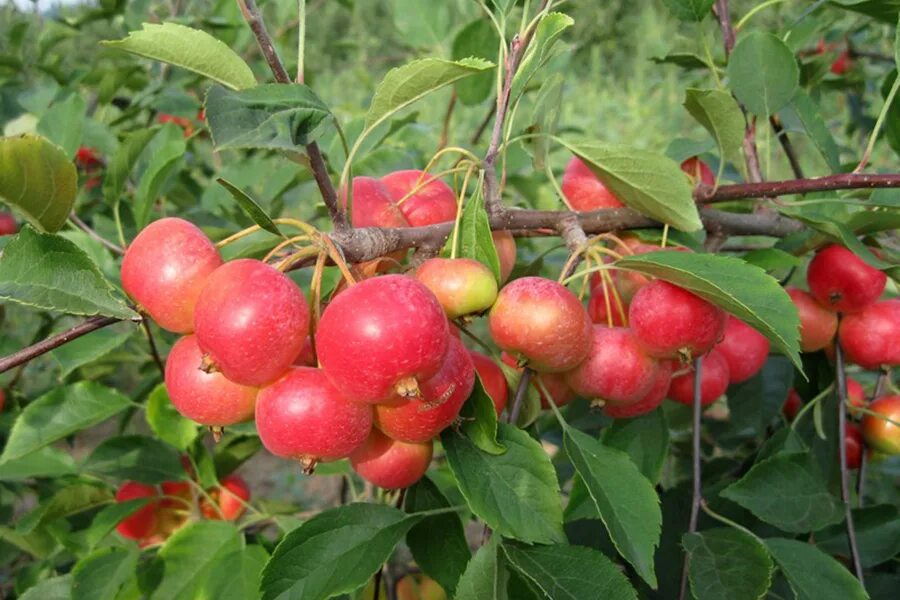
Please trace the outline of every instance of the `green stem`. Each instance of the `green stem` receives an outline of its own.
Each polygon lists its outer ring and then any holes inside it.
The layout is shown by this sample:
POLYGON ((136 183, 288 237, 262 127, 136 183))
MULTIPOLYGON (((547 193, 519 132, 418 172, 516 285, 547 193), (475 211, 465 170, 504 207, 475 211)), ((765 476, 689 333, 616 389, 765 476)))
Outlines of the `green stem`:
POLYGON ((859 164, 853 172, 858 173, 867 165, 869 160, 879 133, 882 127, 900 86, 900 74, 895 79, 895 80, 885 102, 881 112, 872 131, 866 148, 862 158, 859 164))
POLYGON ((741 29, 746 22, 756 14, 767 7, 787 1, 788 0, 768 0, 752 8, 745 16, 738 21, 734 28, 736 31, 741 29))
POLYGON ((717 513, 711 509, 705 501, 701 501, 701 509, 708 515, 714 519, 745 533, 757 540, 760 544, 764 544, 763 540, 751 531, 743 526, 717 513))
POLYGON ((299 23, 298 28, 298 54, 297 77, 297 83, 304 83, 304 63, 305 47, 306 25, 306 0, 298 0, 298 19, 299 23))
POLYGON ((822 391, 809 402, 802 407, 795 417, 793 422, 791 428, 796 430, 797 425, 805 414, 830 393, 831 393, 835 385, 832 383, 822 391))

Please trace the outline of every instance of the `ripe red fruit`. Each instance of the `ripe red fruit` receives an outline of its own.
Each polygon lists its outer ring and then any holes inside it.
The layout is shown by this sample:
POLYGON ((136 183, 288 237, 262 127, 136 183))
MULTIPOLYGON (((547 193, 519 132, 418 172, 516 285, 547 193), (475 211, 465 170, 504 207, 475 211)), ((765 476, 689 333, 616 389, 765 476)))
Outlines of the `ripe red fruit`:
MULTIPOLYGON (((701 370, 701 405, 706 406, 712 403, 726 391, 729 383, 728 363, 717 350, 713 349, 703 358, 701 370)), ((677 402, 691 406, 693 402, 694 371, 693 370, 673 378, 668 393, 668 397, 677 402)))
MULTIPOLYGON (((381 181, 372 177, 353 177, 352 190, 351 220, 354 227, 387 227, 400 228, 410 226, 400 210, 393 201, 388 190, 381 181)), ((342 193, 342 205, 346 208, 347 200, 346 193, 342 193)))
POLYGON ((856 469, 860 468, 864 448, 863 437, 858 427, 850 422, 846 422, 845 446, 846 452, 846 464, 848 469, 856 469))
POLYGON ((645 354, 639 343, 630 329, 617 327, 612 328, 596 325, 593 329, 593 339, 592 346, 587 358, 575 368, 567 373, 566 380, 570 387, 578 394, 583 397, 616 405, 628 405, 641 400, 647 393, 654 382, 659 366, 657 360, 645 354))
POLYGON ((622 406, 607 404, 603 407, 605 414, 612 418, 629 418, 639 416, 655 410, 663 401, 668 393, 671 382, 673 369, 672 361, 666 360, 661 360, 655 377, 649 391, 641 399, 634 403, 622 406))
POLYGON ((434 376, 420 383, 421 399, 406 399, 396 396, 392 399, 375 407, 375 420, 377 427, 391 438, 410 443, 430 440, 455 421, 461 408, 471 393, 474 385, 475 371, 473 362, 468 352, 458 339, 450 337, 447 351, 439 371, 434 376))
POLYGON ((466 258, 449 259, 445 258, 432 258, 423 262, 414 272, 414 277, 425 285, 435 296, 443 308, 448 318, 453 319, 466 315, 481 313, 489 309, 496 299, 498 291, 497 281, 492 271, 477 260, 466 258))
MULTIPOLYGON (((547 398, 547 393, 552 398, 557 407, 561 407, 569 403, 576 398, 576 394, 571 388, 566 381, 566 373, 533 373, 531 380, 530 385, 539 395, 541 406, 544 410, 549 410, 551 405, 547 398), (539 381, 541 385, 537 385, 539 381), (546 395, 543 390, 546 390, 546 395)), ((504 363, 512 367, 517 367, 517 362, 515 358, 509 354, 505 352, 501 354, 501 358, 504 363)), ((522 369, 516 368, 521 373, 522 369)))
POLYGON ((715 186, 716 179, 715 175, 707 164, 696 156, 687 159, 681 163, 681 170, 689 176, 694 187, 699 183, 709 186, 715 186))
POLYGON ((819 250, 808 266, 807 280, 811 294, 822 304, 836 312, 849 313, 858 312, 875 302, 883 291, 886 283, 886 274, 867 264, 855 254, 843 246, 832 244, 819 250))
POLYGON ((190 510, 191 505, 193 501, 193 496, 190 483, 184 481, 165 481, 160 486, 163 494, 161 495, 171 497, 162 499, 159 503, 160 508, 167 510, 176 511, 184 513, 190 510))
POLYGON ((17 223, 12 213, 0 211, 0 236, 13 235, 17 233, 18 229, 17 223))
POLYGON ((313 346, 310 335, 305 340, 299 355, 297 357, 294 362, 294 366, 303 366, 316 367, 317 363, 313 351, 313 346))
POLYGON ((836 313, 826 308, 815 299, 811 294, 796 288, 785 288, 797 308, 800 321, 800 347, 803 352, 813 352, 825 348, 834 338, 837 332, 838 321, 836 313))
POLYGON ((846 360, 869 370, 874 370, 882 366, 900 366, 900 300, 892 299, 873 304, 858 313, 845 315, 840 324, 839 331, 839 340, 845 352, 846 360))
POLYGON ((252 419, 258 389, 233 383, 220 373, 216 372, 205 373, 201 368, 203 354, 198 345, 194 335, 187 335, 178 340, 171 350, 166 362, 165 377, 166 389, 175 408, 184 416, 200 424, 212 427, 224 427, 252 419))
POLYGON ((341 394, 320 369, 304 367, 291 367, 283 377, 260 391, 256 409, 256 424, 261 441, 270 452, 278 456, 299 460, 307 470, 317 462, 345 458, 368 438, 372 425, 372 410, 370 406, 353 402, 341 394))
POLYGON ((490 358, 478 352, 469 350, 469 353, 476 371, 486 392, 493 402, 498 416, 502 413, 507 404, 509 392, 507 381, 500 367, 490 358))
POLYGON ((611 310, 611 319, 608 318, 607 305, 607 299, 604 294, 602 285, 593 288, 587 306, 587 310, 592 322, 598 325, 607 326, 620 327, 627 326, 626 322, 628 311, 628 305, 622 302, 621 312, 610 289, 609 291, 609 306, 611 310))
POLYGON ((121 267, 122 285, 127 294, 163 328, 176 333, 188 333, 194 330, 194 312, 198 298, 210 275, 223 263, 215 246, 201 230, 187 221, 177 218, 163 218, 152 223, 142 230, 127 248, 121 267))
POLYGON ((564 195, 572 209, 578 211, 591 211, 606 208, 617 208, 625 206, 599 179, 587 165, 577 157, 573 157, 566 166, 562 180, 561 188, 564 195))
POLYGON ((503 350, 517 357, 527 358, 529 367, 542 372, 560 372, 569 370, 586 358, 591 346, 592 326, 590 318, 577 296, 555 281, 538 277, 525 277, 512 281, 501 290, 489 315, 489 330, 494 341, 503 350))
POLYGON ((446 316, 437 299, 422 283, 410 277, 399 275, 386 275, 359 282, 335 297, 323 312, 316 335, 316 347, 322 368, 337 388, 354 401, 376 403, 390 398, 397 392, 405 396, 415 396, 417 385, 435 375, 441 367, 450 337, 446 316))
POLYGON ((98 151, 93 148, 85 146, 81 146, 76 150, 75 162, 78 167, 83 170, 91 170, 102 166, 102 161, 98 151))
POLYGON ((783 414, 788 421, 792 421, 802 406, 803 403, 801 398, 797 392, 792 387, 788 392, 788 394, 782 409, 783 414))
POLYGON ((852 66, 852 60, 847 50, 843 50, 839 55, 837 59, 831 64, 830 69, 831 73, 838 75, 842 75, 849 71, 852 66))
POLYGON ((443 181, 419 170, 404 170, 394 172, 382 177, 380 181, 384 185, 393 201, 411 226, 417 227, 455 220, 457 209, 457 199, 452 189, 443 181), (413 189, 417 190, 410 194, 413 189))
POLYGON ((517 248, 515 239, 509 231, 494 231, 492 235, 499 260, 500 265, 501 283, 507 281, 515 265, 517 252, 517 248))
POLYGON ((682 288, 661 280, 655 280, 639 290, 629 306, 629 324, 646 351, 653 356, 661 358, 679 358, 684 361, 701 356, 710 350, 722 337, 726 320, 726 313, 700 297, 682 288))
POLYGON ((353 470, 364 479, 380 487, 387 489, 401 489, 411 486, 425 474, 431 461, 434 443, 430 440, 422 443, 409 443, 395 440, 385 435, 377 429, 373 429, 367 440, 349 456, 353 470))
POLYGON ((194 129, 193 124, 189 118, 163 113, 157 117, 157 121, 162 124, 172 123, 182 128, 184 132, 184 137, 188 137, 193 134, 194 129))
POLYGON ((850 404, 847 408, 848 412, 851 416, 856 416, 861 413, 860 408, 865 408, 867 403, 865 391, 859 381, 849 376, 846 381, 847 385, 847 398, 850 404))
POLYGON ((737 318, 729 316, 726 323, 723 339, 715 348, 722 356, 728 364, 730 376, 730 383, 738 383, 746 380, 759 372, 767 361, 770 345, 768 339, 756 330, 737 318))
POLYGON ((0 390, 0 412, 2 412, 5 407, 5 405, 6 395, 5 390, 1 389, 0 390))
MULTIPOLYGON (((137 510, 129 516, 119 522, 116 528, 119 534, 126 538, 139 540, 151 536, 155 531, 157 523, 157 516, 158 502, 150 502, 137 510)), ((126 481, 118 489, 115 496, 116 501, 120 503, 140 498, 149 498, 156 497, 160 494, 155 487, 132 481, 126 481)))
POLYGON ((212 364, 233 382, 251 386, 260 386, 274 381, 291 365, 300 353, 309 332, 309 311, 305 297, 296 284, 284 274, 263 262, 250 259, 239 259, 225 264, 211 275, 198 300, 194 318, 197 341, 201 349, 208 354, 212 364))
POLYGON ((900 395, 890 395, 877 399, 869 405, 868 409, 879 416, 866 414, 861 421, 862 434, 868 446, 879 452, 890 455, 900 454, 900 426, 893 424, 900 423, 900 395), (894 422, 888 422, 885 418, 894 422))
POLYGON ((221 480, 221 485, 209 492, 210 496, 218 506, 218 511, 205 498, 200 501, 200 509, 205 518, 213 520, 223 520, 234 521, 240 518, 246 510, 245 504, 250 500, 251 494, 250 488, 242 478, 232 473, 221 480))

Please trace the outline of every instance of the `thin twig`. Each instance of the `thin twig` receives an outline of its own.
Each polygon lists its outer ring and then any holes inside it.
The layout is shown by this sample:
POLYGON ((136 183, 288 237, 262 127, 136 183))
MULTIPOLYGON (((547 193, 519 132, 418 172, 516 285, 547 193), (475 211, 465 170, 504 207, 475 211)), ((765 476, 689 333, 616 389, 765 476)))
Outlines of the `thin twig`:
POLYGON ((776 115, 772 115, 769 120, 773 130, 782 147, 789 162, 794 176, 798 179, 803 179, 804 175, 798 157, 791 141, 790 140, 779 119, 776 115))
POLYGON ((838 401, 838 429, 836 442, 839 450, 841 498, 845 506, 846 530, 853 568, 857 578, 864 587, 864 576, 858 548, 850 498, 849 470, 847 463, 846 438, 846 408, 848 401, 847 385, 843 352, 840 340, 835 339, 835 364, 838 401))
POLYGON ((452 117, 457 101, 457 94, 455 90, 453 90, 444 116, 442 128, 437 150, 438 152, 446 147, 448 142, 450 130, 450 125, 452 117))
POLYGON ((479 142, 481 137, 489 125, 496 111, 497 105, 495 101, 492 101, 488 112, 475 131, 470 140, 470 145, 477 145, 479 142))
POLYGON ((142 321, 142 325, 147 337, 149 347, 151 355, 159 370, 162 376, 165 377, 165 364, 162 360, 159 354, 153 333, 150 327, 149 319, 145 318, 142 321))
POLYGON ((81 230, 88 234, 88 236, 95 240, 105 247, 122 256, 126 252, 123 248, 105 239, 83 221, 73 212, 69 214, 69 219, 81 230))
POLYGON ((524 401, 533 372, 530 368, 525 367, 522 372, 516 391, 513 404, 506 417, 506 422, 514 424, 517 423, 524 401))
MULTIPOLYGON (((697 357, 694 362, 693 398, 692 415, 692 465, 693 481, 691 510, 688 529, 689 534, 696 532, 701 505, 703 501, 702 490, 701 433, 702 397, 702 357, 697 357)), ((679 599, 683 600, 686 598, 689 564, 689 555, 685 553, 683 564, 679 599)))
POLYGON ((0 359, 0 374, 5 372, 87 334, 120 321, 121 320, 113 317, 92 317, 66 331, 47 338, 10 355, 0 359))

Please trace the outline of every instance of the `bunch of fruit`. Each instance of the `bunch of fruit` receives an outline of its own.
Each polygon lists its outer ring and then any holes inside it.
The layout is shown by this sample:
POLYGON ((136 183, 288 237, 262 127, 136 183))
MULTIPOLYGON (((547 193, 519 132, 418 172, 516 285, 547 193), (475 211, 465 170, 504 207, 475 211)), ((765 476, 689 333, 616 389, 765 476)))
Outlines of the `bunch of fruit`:
POLYGON ((115 529, 123 537, 137 540, 141 547, 162 543, 176 531, 192 519, 224 520, 235 521, 241 517, 251 496, 250 488, 241 477, 232 474, 223 478, 220 485, 205 491, 203 495, 195 492, 191 484, 185 481, 167 481, 158 486, 152 486, 133 481, 125 481, 116 492, 115 499, 120 503, 142 499, 148 499, 146 504, 121 521, 115 529))

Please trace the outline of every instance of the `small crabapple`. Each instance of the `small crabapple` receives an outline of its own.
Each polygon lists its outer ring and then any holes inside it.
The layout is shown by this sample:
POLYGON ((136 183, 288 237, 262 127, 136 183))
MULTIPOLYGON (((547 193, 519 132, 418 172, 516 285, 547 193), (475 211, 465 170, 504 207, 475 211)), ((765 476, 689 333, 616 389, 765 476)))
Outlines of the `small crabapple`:
POLYGON ((811 294, 796 288, 786 288, 786 291, 797 308, 800 322, 800 347, 803 352, 812 352, 824 349, 834 338, 837 332, 838 322, 837 315, 818 302, 811 294))
POLYGON ((822 304, 834 311, 845 313, 859 312, 876 301, 885 288, 886 276, 883 272, 869 265, 847 248, 836 244, 832 244, 820 249, 810 262, 807 273, 807 280, 811 294, 822 304))
POLYGON ((425 474, 431 461, 433 450, 433 442, 429 440, 425 442, 413 443, 404 442, 392 439, 377 429, 373 429, 366 441, 349 456, 350 462, 355 472, 367 481, 385 489, 401 489, 411 486, 425 474))
MULTIPOLYGON (((709 406, 725 392, 729 384, 729 378, 728 363, 717 350, 713 349, 703 359, 701 369, 701 406, 709 406)), ((668 397, 675 401, 689 406, 693 405, 694 371, 693 370, 673 378, 668 393, 668 397)))

